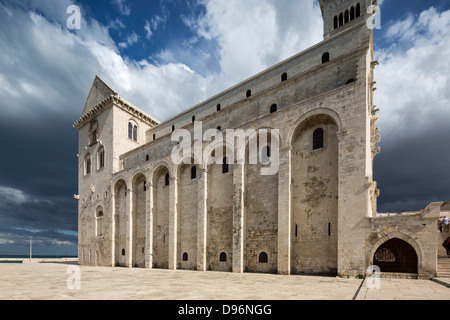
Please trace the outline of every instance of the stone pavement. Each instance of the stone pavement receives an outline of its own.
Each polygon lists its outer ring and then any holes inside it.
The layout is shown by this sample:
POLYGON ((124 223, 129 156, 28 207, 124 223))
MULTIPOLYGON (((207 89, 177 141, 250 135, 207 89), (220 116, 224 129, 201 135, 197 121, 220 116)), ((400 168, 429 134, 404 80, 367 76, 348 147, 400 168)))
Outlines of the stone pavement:
POLYGON ((428 280, 381 279, 380 289, 369 289, 366 281, 359 279, 307 276, 287 276, 247 273, 239 274, 216 272, 177 271, 95 267, 77 266, 76 260, 54 260, 50 261, 36 261, 20 264, 0 264, 0 300, 151 300, 353 300, 408 300, 412 299, 429 300, 449 300, 450 289, 442 284, 428 280), (80 282, 76 282, 78 274, 80 282))

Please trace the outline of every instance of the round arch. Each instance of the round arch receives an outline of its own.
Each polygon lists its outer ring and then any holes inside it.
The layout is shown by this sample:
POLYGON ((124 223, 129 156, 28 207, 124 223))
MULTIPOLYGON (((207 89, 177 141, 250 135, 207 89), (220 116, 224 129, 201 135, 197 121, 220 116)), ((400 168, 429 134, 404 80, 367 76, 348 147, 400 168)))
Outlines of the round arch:
POLYGON ((334 121, 338 128, 337 132, 342 132, 343 128, 342 120, 341 119, 337 112, 331 109, 327 108, 318 108, 310 111, 301 116, 294 124, 289 130, 286 141, 291 145, 292 145, 293 141, 294 138, 295 140, 295 135, 298 129, 305 121, 314 116, 322 115, 326 115, 328 116, 334 121))

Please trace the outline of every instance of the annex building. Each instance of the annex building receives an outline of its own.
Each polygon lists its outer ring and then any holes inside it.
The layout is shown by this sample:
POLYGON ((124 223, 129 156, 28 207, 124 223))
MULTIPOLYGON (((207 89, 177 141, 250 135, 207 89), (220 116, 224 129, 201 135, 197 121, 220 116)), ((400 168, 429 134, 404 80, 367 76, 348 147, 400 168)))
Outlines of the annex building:
POLYGON ((378 63, 373 58, 373 31, 367 27, 368 10, 377 0, 320 0, 324 23, 324 41, 161 123, 123 98, 96 76, 81 117, 73 126, 79 131, 79 202, 79 265, 119 267, 182 269, 206 271, 278 273, 283 274, 316 274, 350 276, 364 275, 371 265, 379 266, 381 271, 416 278, 436 275, 440 241, 437 220, 450 207, 446 203, 433 203, 419 212, 385 215, 377 213, 378 188, 373 178, 373 159, 379 152, 378 109, 372 104, 375 90, 374 69, 378 63), (230 129, 256 132, 238 146, 225 139, 214 144, 201 136, 191 142, 202 152, 185 155, 187 161, 175 164, 171 154, 181 146, 172 137, 180 128, 195 136, 198 122, 204 130, 212 129, 222 136, 230 129), (262 175, 261 170, 277 156, 276 174, 262 175), (259 144, 260 161, 251 165, 251 147, 259 144), (274 146, 273 130, 277 130, 277 140, 274 146), (218 149, 225 155, 217 159, 218 149))

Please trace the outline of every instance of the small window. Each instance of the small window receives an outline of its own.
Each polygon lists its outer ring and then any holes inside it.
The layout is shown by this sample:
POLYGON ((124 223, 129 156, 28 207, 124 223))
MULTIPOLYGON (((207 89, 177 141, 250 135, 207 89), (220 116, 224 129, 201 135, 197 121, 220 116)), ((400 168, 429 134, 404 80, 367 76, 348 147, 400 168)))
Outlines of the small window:
POLYGON ((146 181, 144 181, 143 190, 144 192, 147 191, 147 186, 146 181))
POLYGON ((338 27, 338 18, 336 15, 334 18, 334 29, 337 29, 338 27))
POLYGON ((138 130, 137 124, 131 121, 128 124, 128 138, 136 142, 137 142, 138 136, 137 138, 138 130))
POLYGON ((227 174, 229 171, 228 157, 227 159, 226 156, 223 160, 222 168, 222 172, 223 174, 227 174))
POLYGON ((259 256, 259 263, 268 263, 268 257, 267 253, 263 252, 261 252, 259 256))
POLYGON ((92 167, 90 154, 88 154, 87 156, 86 154, 85 163, 85 169, 86 175, 90 174, 91 172, 92 167))
POLYGON ((172 132, 176 131, 175 130, 175 125, 173 125, 172 128, 172 132))
POLYGON ((182 260, 184 261, 188 261, 188 253, 186 252, 184 252, 182 256, 182 260))
POLYGON ((146 157, 146 161, 149 161, 150 159, 150 157, 147 153, 146 157))
POLYGON ((194 123, 196 119, 196 117, 194 116, 192 116, 192 123, 194 123))
POLYGON ((191 179, 196 179, 197 177, 197 167, 195 166, 194 165, 191 169, 191 179))
POLYGON ((227 254, 224 252, 221 253, 219 258, 220 262, 226 262, 227 260, 227 254))
POLYGON ((219 126, 215 129, 217 129, 217 131, 222 132, 222 130, 221 126, 219 126))
POLYGON ((350 10, 350 21, 354 20, 355 18, 355 8, 352 6, 350 10))
POLYGON ((153 141, 157 140, 156 139, 156 134, 153 134, 153 141))
POLYGON ((122 249, 122 256, 125 256, 125 249, 122 249))
POLYGON ((169 186, 170 182, 170 176, 168 172, 165 176, 165 186, 169 186))
POLYGON ((96 236, 101 237, 103 234, 103 213, 104 212, 100 211, 97 213, 96 220, 96 236))
POLYGON ((331 223, 328 223, 328 236, 331 236, 331 223))
POLYGON ((322 64, 326 63, 330 60, 330 56, 329 52, 325 52, 322 56, 322 64))
POLYGON ((89 144, 92 145, 96 144, 98 140, 98 122, 95 120, 92 122, 91 123, 89 131, 89 144))
POLYGON ((251 90, 247 90, 246 95, 247 99, 248 98, 252 96, 252 91, 251 90))
POLYGON ((296 223, 295 228, 295 237, 298 237, 298 226, 296 223))
POLYGON ((98 155, 98 169, 101 169, 105 167, 105 152, 103 148, 99 150, 98 155))
POLYGON ((345 12, 344 19, 344 23, 348 23, 350 19, 349 15, 349 11, 347 9, 345 12))
POLYGON ((287 81, 288 77, 287 73, 283 73, 281 77, 281 82, 283 82, 287 81))
POLYGON ((277 111, 277 104, 273 104, 270 108, 270 113, 273 114, 271 113, 276 113, 277 111))
POLYGON ((320 149, 324 147, 324 130, 321 128, 317 129, 316 129, 313 134, 313 150, 315 150, 320 149))
POLYGON ((355 79, 351 78, 353 79, 349 79, 346 83, 346 84, 350 84, 355 82, 355 79))
POLYGON ((339 27, 341 27, 344 23, 344 18, 343 13, 340 13, 339 18, 339 27))
POLYGON ((217 111, 221 111, 221 104, 219 104, 221 103, 217 104, 217 111))
POLYGON ((361 14, 361 7, 359 3, 356 5, 356 11, 355 15, 357 19, 361 14))

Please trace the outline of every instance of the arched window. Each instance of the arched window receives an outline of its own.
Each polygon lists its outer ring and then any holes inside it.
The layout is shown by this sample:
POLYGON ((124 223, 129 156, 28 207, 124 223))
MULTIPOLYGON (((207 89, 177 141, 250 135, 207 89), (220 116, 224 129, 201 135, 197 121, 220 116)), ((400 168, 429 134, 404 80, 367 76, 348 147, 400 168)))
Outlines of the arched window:
POLYGON ((354 83, 355 81, 355 79, 351 78, 353 79, 349 79, 346 83, 347 84, 354 83))
POLYGON ((168 172, 165 176, 165 186, 169 186, 170 182, 170 176, 168 172))
POLYGON ((322 56, 322 64, 323 64, 329 61, 330 60, 330 56, 329 52, 325 52, 322 56))
POLYGON ((338 18, 336 15, 334 18, 334 29, 337 29, 338 27, 338 18))
POLYGON ((361 14, 361 7, 359 2, 356 6, 356 11, 355 15, 357 19, 361 14))
POLYGON ((219 104, 221 103, 217 104, 216 108, 217 106, 217 111, 221 111, 221 104, 219 104))
POLYGON ((197 167, 195 166, 194 165, 191 169, 191 179, 196 179, 197 175, 197 167))
POLYGON ((103 235, 103 211, 99 211, 96 216, 96 236, 100 237, 101 236, 103 235))
POLYGON ((97 164, 98 170, 99 170, 105 167, 105 151, 103 147, 101 148, 100 148, 97 154, 97 160, 98 166, 97 164))
POLYGON ((149 161, 150 159, 150 157, 147 153, 146 157, 146 161, 149 161))
POLYGON ((355 8, 352 6, 350 10, 350 21, 354 20, 355 18, 355 8))
POLYGON ((220 253, 219 261, 222 262, 226 262, 227 260, 227 254, 225 252, 221 252, 223 253, 220 253))
POLYGON ((344 19, 344 23, 348 23, 350 19, 349 15, 349 11, 347 9, 345 12, 344 19))
POLYGON ((226 156, 223 160, 222 169, 222 173, 225 174, 229 172, 229 168, 228 159, 226 156))
POLYGON ((156 134, 153 134, 153 141, 157 140, 156 139, 156 134))
POLYGON ((344 23, 344 18, 343 13, 340 13, 339 18, 339 27, 341 27, 344 23))
POLYGON ((176 131, 175 130, 175 125, 172 125, 172 132, 176 131))
POLYGON ((194 123, 196 119, 195 116, 192 116, 192 123, 194 123))
POLYGON ((270 112, 271 114, 277 112, 277 104, 272 104, 270 108, 270 112))
POLYGON ((247 98, 251 97, 252 93, 252 91, 251 90, 247 90, 246 95, 247 98))
POLYGON ((283 73, 281 77, 281 82, 287 81, 288 77, 287 73, 283 73))
POLYGON ((138 128, 136 123, 133 121, 129 121, 128 126, 128 138, 136 142, 137 142, 138 137, 137 136, 138 132, 138 128))
POLYGON ((215 129, 217 129, 217 131, 221 132, 222 130, 221 126, 219 126, 215 129))
POLYGON ((315 130, 313 134, 313 150, 315 150, 320 149, 324 147, 324 130, 321 128, 319 128, 315 130))
POLYGON ((122 249, 122 256, 125 256, 125 249, 122 249))
POLYGON ((261 252, 259 255, 259 263, 268 263, 268 256, 266 252, 261 252))
POLYGON ((186 252, 184 252, 182 256, 182 260, 184 261, 188 261, 188 253, 186 252))
POLYGON ((91 173, 92 167, 91 157, 89 153, 88 153, 85 158, 85 174, 87 175, 91 173))

